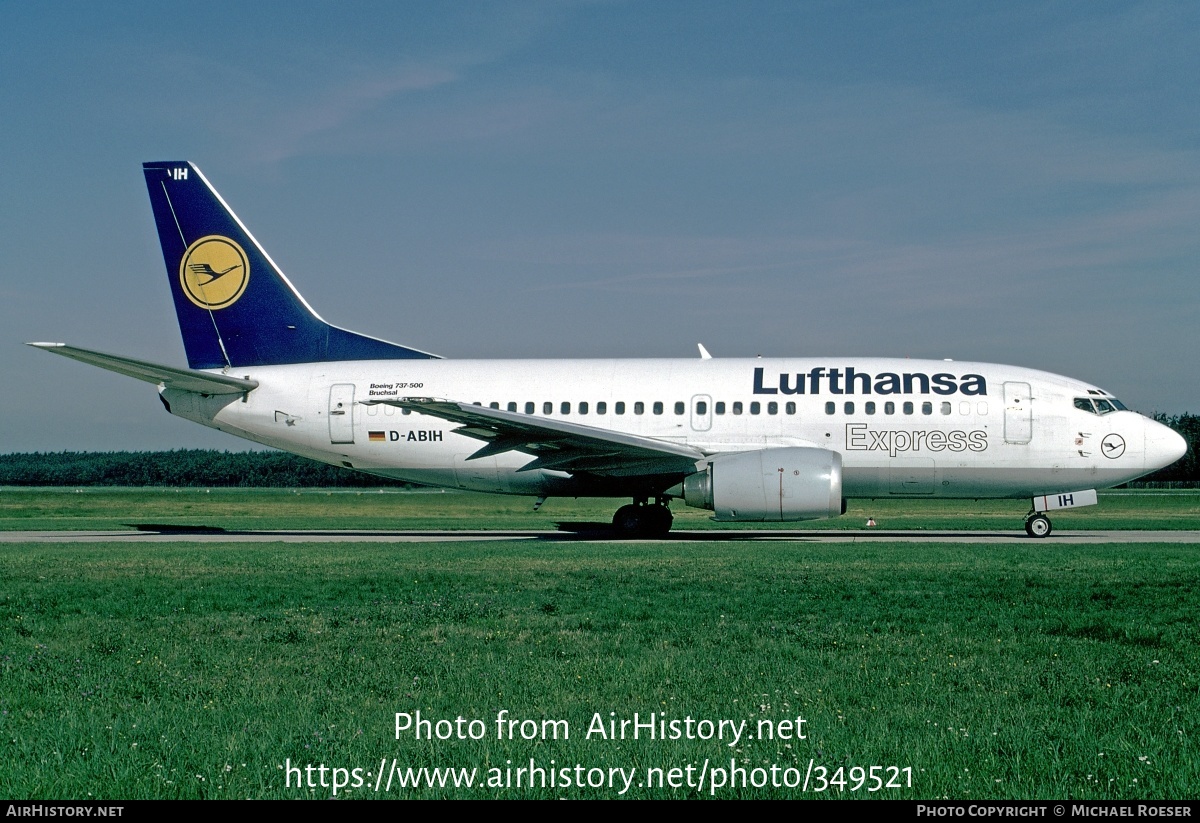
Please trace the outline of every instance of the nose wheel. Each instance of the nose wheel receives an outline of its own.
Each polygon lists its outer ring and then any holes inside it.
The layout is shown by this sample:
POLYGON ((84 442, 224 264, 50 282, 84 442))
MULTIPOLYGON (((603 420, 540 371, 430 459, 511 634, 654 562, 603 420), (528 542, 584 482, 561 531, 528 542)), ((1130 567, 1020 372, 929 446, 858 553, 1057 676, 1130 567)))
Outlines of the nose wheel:
POLYGON ((1025 523, 1025 530, 1030 537, 1037 538, 1043 538, 1049 536, 1052 531, 1052 525, 1050 519, 1040 512, 1034 512, 1027 516, 1025 523))
POLYGON ((673 516, 665 502, 650 504, 643 502, 623 506, 614 514, 612 522, 615 531, 621 538, 657 538, 665 536, 669 531, 673 522, 673 516))

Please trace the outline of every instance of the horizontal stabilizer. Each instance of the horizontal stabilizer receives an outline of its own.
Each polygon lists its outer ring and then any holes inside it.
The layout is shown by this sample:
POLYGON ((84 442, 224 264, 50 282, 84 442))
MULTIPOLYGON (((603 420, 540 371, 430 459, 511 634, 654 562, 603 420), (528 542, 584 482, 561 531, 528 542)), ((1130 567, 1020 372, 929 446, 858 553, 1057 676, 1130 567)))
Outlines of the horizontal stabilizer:
POLYGON ((241 394, 258 387, 258 381, 176 368, 125 357, 78 348, 61 343, 43 342, 33 342, 28 345, 153 384, 209 395, 241 394))

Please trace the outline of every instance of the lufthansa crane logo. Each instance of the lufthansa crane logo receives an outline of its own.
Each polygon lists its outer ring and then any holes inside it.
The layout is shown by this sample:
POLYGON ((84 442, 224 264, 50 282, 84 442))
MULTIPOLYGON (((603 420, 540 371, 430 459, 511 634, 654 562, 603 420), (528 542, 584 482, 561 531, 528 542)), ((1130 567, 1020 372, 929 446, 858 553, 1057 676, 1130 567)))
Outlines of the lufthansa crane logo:
POLYGON ((198 239, 190 245, 184 254, 180 264, 180 282, 184 293, 191 302, 203 309, 215 310, 225 308, 235 303, 245 291, 249 280, 249 264, 246 254, 236 242, 224 236, 211 235, 198 239))
POLYGON ((1113 433, 1105 436, 1101 442, 1101 449, 1103 454, 1107 457, 1113 459, 1118 458, 1124 453, 1125 447, 1125 441, 1120 435, 1113 433))

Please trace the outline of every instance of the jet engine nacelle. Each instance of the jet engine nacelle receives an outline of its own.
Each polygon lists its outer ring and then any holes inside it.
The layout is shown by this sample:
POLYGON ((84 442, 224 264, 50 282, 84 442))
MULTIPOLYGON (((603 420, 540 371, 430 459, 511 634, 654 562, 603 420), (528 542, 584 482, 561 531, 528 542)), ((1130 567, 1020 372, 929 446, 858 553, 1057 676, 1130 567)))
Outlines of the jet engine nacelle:
POLYGON ((842 461, 839 453, 817 448, 790 447, 714 455, 705 469, 684 479, 684 499, 688 506, 713 510, 717 521, 795 521, 834 518, 845 512, 842 491, 842 461))

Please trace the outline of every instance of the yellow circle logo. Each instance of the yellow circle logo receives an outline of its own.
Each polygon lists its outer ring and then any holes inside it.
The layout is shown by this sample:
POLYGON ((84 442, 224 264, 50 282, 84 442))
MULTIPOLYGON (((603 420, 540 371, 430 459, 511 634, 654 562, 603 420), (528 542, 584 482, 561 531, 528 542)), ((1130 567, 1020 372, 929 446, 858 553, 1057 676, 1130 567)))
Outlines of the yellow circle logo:
POLYGON ((236 302, 245 291, 249 278, 249 264, 243 249, 231 239, 216 235, 210 235, 202 238, 191 244, 183 256, 180 266, 180 281, 184 292, 190 301, 201 308, 210 310, 226 308, 236 302))

